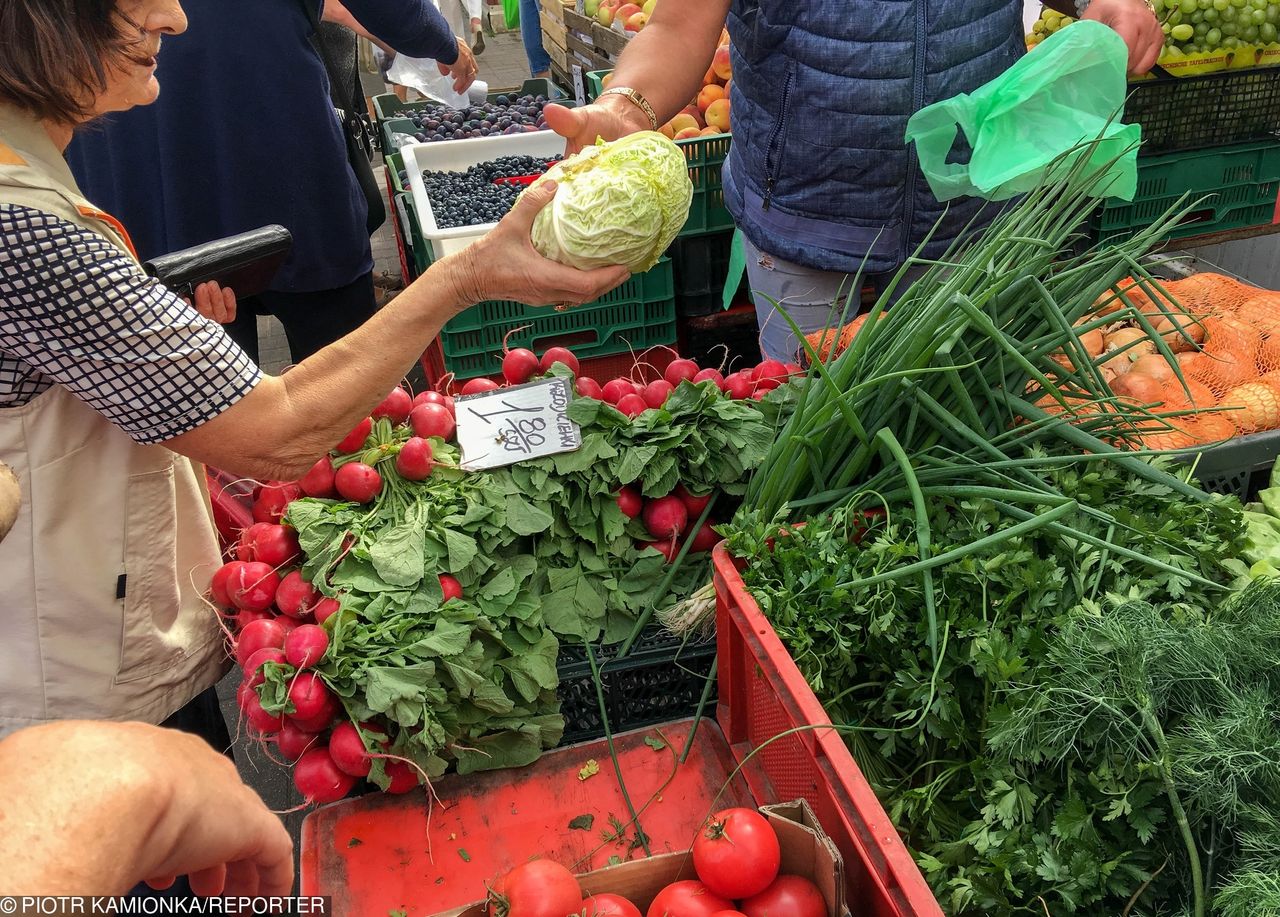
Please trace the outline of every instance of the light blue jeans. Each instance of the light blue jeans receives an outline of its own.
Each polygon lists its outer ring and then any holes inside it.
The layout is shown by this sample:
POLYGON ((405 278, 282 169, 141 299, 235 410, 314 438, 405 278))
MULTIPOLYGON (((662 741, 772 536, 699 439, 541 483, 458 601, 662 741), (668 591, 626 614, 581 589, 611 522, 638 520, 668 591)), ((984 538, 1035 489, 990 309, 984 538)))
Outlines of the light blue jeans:
MULTIPOLYGON (((860 312, 861 291, 852 289, 854 279, 851 275, 814 269, 762 252, 743 236, 748 279, 760 329, 760 344, 763 357, 786 362, 795 360, 802 347, 789 322, 778 313, 779 305, 804 334, 842 325, 854 319, 860 312)), ((880 295, 889 284, 896 272, 864 275, 863 281, 880 295)), ((906 278, 894 291, 894 299, 900 297, 911 283, 927 270, 923 267, 913 267, 906 278)))
POLYGON ((539 12, 539 0, 520 0, 520 19, 521 33, 531 75, 548 73, 550 68, 550 59, 543 46, 539 12))

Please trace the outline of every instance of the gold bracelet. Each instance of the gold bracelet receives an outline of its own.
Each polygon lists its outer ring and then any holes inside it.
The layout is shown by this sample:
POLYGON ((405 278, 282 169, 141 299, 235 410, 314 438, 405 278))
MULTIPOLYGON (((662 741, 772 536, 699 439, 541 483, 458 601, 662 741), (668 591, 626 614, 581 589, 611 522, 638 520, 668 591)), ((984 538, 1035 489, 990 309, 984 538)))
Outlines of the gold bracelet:
POLYGON ((652 130, 657 130, 659 122, 655 112, 646 98, 636 90, 628 87, 611 87, 603 92, 600 97, 607 95, 620 95, 626 98, 643 111, 650 123, 652 130))

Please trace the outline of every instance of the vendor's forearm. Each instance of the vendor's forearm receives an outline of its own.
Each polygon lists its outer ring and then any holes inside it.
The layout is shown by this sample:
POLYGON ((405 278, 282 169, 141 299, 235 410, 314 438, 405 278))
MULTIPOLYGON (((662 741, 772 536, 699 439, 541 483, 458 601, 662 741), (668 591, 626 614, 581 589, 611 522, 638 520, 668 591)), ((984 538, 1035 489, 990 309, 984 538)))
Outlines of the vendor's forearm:
POLYGON ((645 96, 654 109, 660 123, 667 121, 685 107, 696 94, 711 63, 729 9, 729 0, 705 0, 696 4, 658 3, 651 22, 630 41, 614 72, 611 85, 634 88, 645 96))
POLYGON ((467 294, 456 287, 455 257, 440 262, 357 330, 325 348, 282 375, 267 377, 238 403, 208 423, 167 442, 169 449, 234 473, 270 480, 296 480, 376 407, 412 368, 445 323, 457 314, 467 294))

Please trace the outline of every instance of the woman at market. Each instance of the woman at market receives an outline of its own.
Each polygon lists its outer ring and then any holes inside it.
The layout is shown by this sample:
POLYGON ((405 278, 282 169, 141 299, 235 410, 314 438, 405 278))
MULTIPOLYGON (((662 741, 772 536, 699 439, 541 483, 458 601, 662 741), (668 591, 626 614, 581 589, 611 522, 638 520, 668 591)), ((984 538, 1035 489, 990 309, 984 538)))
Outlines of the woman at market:
POLYGON ((368 323, 278 378, 264 375, 218 326, 141 272, 123 226, 81 196, 60 153, 77 128, 103 113, 151 102, 159 92, 154 70, 162 36, 182 33, 187 21, 175 0, 0 0, 0 407, 0 459, 14 468, 25 492, 17 524, 0 548, 0 574, 6 586, 0 659, 0 735, 41 722, 75 718, 161 722, 186 705, 205 703, 221 725, 210 690, 227 667, 218 623, 201 596, 219 559, 201 462, 260 479, 295 479, 338 441, 395 386, 447 320, 482 299, 517 299, 532 303, 587 302, 626 279, 624 267, 580 272, 538 257, 528 238, 532 219, 555 191, 528 195, 494 231, 463 252, 442 260, 368 323))
MULTIPOLYGON (((731 40, 733 145, 724 169, 724 199, 745 239, 748 277, 755 297, 764 355, 782 361, 793 359, 799 345, 788 323, 774 313, 778 302, 805 333, 820 330, 841 314, 849 275, 865 270, 878 293, 927 238, 924 257, 939 257, 965 228, 984 224, 980 200, 961 200, 944 207, 932 195, 903 136, 909 116, 928 104, 976 89, 1010 67, 1025 51, 1022 0, 977 0, 943 3, 909 0, 872 3, 835 3, 812 0, 709 0, 696 4, 659 2, 648 25, 630 41, 614 72, 611 86, 594 104, 574 110, 550 106, 547 123, 568 139, 570 149, 640 130, 655 129, 680 111, 698 92, 726 22, 731 40)), ((1149 0, 1056 0, 1045 5, 1109 25, 1127 41, 1133 72, 1146 72, 1156 63, 1164 37, 1149 0)))

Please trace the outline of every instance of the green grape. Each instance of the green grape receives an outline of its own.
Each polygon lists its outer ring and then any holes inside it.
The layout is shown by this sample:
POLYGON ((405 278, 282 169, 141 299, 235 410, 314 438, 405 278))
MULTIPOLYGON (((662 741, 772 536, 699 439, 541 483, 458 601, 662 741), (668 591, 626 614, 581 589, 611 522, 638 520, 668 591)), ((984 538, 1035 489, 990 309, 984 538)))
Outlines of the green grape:
POLYGON ((1275 24, 1280 23, 1280 6, 1269 6, 1266 12, 1266 18, 1268 23, 1275 24))
POLYGON ((1227 9, 1230 5, 1229 0, 1213 0, 1212 6, 1216 11, 1220 12, 1227 9))
POLYGON ((1232 50, 1239 46, 1239 39, 1233 37, 1223 39, 1221 47, 1225 49, 1232 50))
POLYGON ((1241 36, 1246 43, 1252 44, 1257 42, 1260 35, 1260 27, 1252 25, 1245 29, 1241 36))
POLYGON ((1276 41, 1279 33, 1275 24, 1267 23, 1260 27, 1260 34, 1261 40, 1265 43, 1270 44, 1276 41))
POLYGON ((1269 0, 1252 0, 1252 7, 1256 10, 1265 10, 1269 4, 1269 0))
POLYGON ((1231 7, 1236 8, 1241 8, 1246 6, 1248 0, 1230 0, 1231 7))
POLYGON ((1194 29, 1191 25, 1183 23, 1174 27, 1171 34, 1174 39, 1181 42, 1185 42, 1191 39, 1194 34, 1194 29))
POLYGON ((1180 0, 1180 8, 1183 14, 1188 16, 1197 11, 1199 7, 1198 0, 1180 0))
POLYGON ((1205 21, 1211 24, 1215 24, 1220 20, 1219 12, 1215 9, 1209 9, 1204 12, 1204 21, 1205 21))
POLYGON ((1229 7, 1220 13, 1221 22, 1228 23, 1234 23, 1239 17, 1238 11, 1233 7, 1229 7))
POLYGON ((1205 41, 1208 46, 1212 48, 1216 48, 1221 46, 1223 38, 1222 33, 1220 29, 1214 28, 1209 31, 1205 37, 1205 41))
POLYGON ((1226 37, 1235 38, 1239 33, 1239 27, 1234 23, 1227 23, 1222 26, 1221 30, 1226 37))

